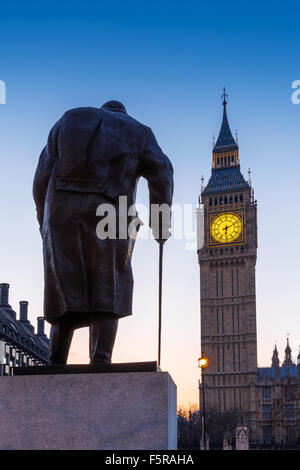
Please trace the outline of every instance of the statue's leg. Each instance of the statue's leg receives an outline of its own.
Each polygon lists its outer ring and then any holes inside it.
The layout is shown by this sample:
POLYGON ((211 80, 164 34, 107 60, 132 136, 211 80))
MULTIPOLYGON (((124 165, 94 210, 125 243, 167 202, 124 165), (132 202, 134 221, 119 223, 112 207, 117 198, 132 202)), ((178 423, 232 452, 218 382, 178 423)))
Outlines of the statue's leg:
POLYGON ((63 316, 59 321, 51 326, 50 337, 50 365, 66 364, 69 350, 71 343, 73 335, 74 329, 74 324, 70 320, 66 321, 63 316))
POLYGON ((101 317, 95 317, 90 320, 90 336, 89 340, 90 354, 90 363, 94 365, 96 364, 111 363, 111 359, 118 326, 118 318, 110 316, 101 317))

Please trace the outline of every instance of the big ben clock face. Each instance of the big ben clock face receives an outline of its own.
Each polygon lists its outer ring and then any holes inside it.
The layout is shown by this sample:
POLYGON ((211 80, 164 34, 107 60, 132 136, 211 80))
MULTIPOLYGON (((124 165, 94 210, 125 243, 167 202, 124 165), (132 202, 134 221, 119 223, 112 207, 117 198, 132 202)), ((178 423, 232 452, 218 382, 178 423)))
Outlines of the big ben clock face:
POLYGON ((233 243, 241 239, 243 228, 243 223, 242 219, 239 214, 231 212, 223 213, 217 216, 213 219, 211 223, 210 230, 211 237, 215 242, 220 243, 233 243))

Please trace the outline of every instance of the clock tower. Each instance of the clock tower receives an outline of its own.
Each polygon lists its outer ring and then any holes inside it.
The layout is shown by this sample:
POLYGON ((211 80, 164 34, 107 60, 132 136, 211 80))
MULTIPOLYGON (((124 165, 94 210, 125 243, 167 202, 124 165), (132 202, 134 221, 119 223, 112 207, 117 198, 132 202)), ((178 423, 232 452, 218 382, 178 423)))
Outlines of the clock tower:
POLYGON ((206 409, 218 411, 238 411, 249 425, 255 419, 256 403, 255 389, 257 378, 256 296, 255 283, 255 272, 257 249, 257 207, 250 181, 246 181, 241 173, 238 142, 232 136, 227 117, 227 95, 224 88, 223 101, 223 120, 218 138, 213 148, 211 177, 202 192, 200 201, 204 214, 204 245, 197 251, 200 268, 201 315, 201 351, 208 359, 208 366, 205 372, 205 387, 206 409))

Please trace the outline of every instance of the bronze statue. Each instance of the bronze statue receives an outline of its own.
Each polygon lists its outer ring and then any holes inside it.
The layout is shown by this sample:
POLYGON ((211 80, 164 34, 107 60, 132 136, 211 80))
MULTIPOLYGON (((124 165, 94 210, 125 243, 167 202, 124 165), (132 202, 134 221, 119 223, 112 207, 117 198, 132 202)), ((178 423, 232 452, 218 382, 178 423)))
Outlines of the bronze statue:
MULTIPOLYGON (((47 143, 40 156, 33 184, 33 192, 43 244, 45 286, 44 291, 44 316, 51 325, 50 342, 50 364, 66 364, 74 329, 86 326, 90 327, 90 364, 110 363, 119 319, 132 314, 133 281, 131 260, 135 239, 128 236, 102 239, 97 236, 96 227, 99 221, 96 211, 100 204, 111 203, 119 213, 119 196, 127 196, 128 207, 135 203, 137 181, 141 176, 147 179, 150 193, 150 204, 167 204, 171 207, 173 191, 173 169, 168 157, 164 155, 151 130, 128 115, 124 106, 118 101, 109 101, 100 108, 78 108, 67 111, 51 129, 47 143)), ((128 215, 126 223, 130 224, 138 215, 128 215)), ((158 242, 163 238, 160 227, 159 235, 155 235, 158 242)))

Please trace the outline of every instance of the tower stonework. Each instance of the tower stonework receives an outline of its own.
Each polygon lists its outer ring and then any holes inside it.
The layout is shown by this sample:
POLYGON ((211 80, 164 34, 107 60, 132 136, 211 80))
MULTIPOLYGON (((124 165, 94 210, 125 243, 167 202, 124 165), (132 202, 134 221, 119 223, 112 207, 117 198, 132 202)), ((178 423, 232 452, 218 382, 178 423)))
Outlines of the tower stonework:
MULTIPOLYGON (((204 243, 202 248, 197 251, 200 269, 201 317, 201 351, 208 359, 208 366, 205 372, 205 393, 207 410, 223 411, 238 411, 248 424, 254 423, 256 414, 257 350, 256 319, 256 296, 255 275, 257 251, 257 207, 250 181, 245 180, 240 170, 238 142, 233 138, 228 122, 226 106, 227 96, 224 89, 223 102, 223 119, 218 139, 213 148, 212 173, 208 183, 201 193, 201 202, 204 213, 204 243)), ((200 402, 202 407, 202 393, 200 393, 200 402)))

